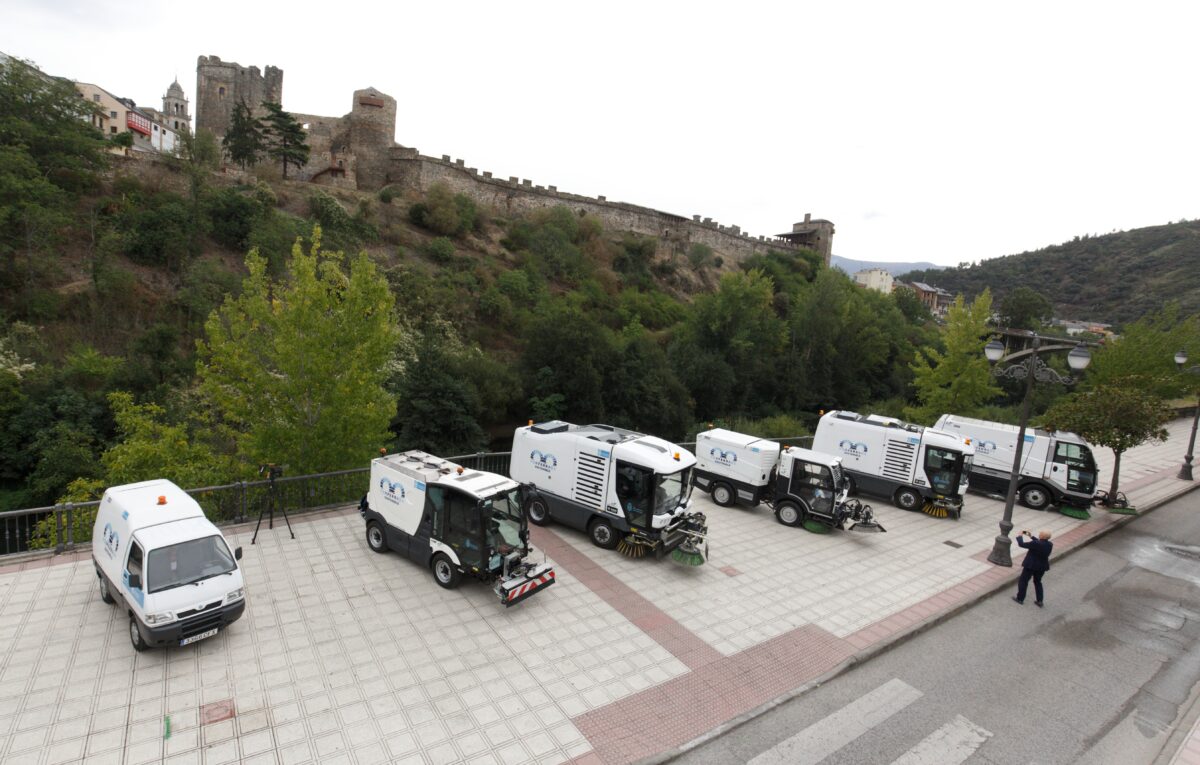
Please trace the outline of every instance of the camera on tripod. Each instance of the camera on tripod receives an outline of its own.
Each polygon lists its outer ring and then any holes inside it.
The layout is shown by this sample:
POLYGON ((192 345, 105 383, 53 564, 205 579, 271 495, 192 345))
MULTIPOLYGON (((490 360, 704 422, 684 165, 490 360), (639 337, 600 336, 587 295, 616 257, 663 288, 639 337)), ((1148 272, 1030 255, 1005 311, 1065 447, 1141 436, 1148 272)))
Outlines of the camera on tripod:
POLYGON ((265 463, 259 465, 258 474, 260 477, 265 475, 270 480, 274 480, 283 476, 284 472, 285 466, 272 463, 265 463))
POLYGON ((251 543, 255 544, 265 510, 268 516, 268 529, 273 529, 274 514, 277 506, 281 510, 291 538, 295 539, 287 513, 286 504, 280 502, 277 493, 276 479, 283 477, 285 466, 272 463, 261 463, 257 472, 260 477, 265 476, 269 482, 269 491, 266 498, 266 502, 260 505, 259 513, 251 543))

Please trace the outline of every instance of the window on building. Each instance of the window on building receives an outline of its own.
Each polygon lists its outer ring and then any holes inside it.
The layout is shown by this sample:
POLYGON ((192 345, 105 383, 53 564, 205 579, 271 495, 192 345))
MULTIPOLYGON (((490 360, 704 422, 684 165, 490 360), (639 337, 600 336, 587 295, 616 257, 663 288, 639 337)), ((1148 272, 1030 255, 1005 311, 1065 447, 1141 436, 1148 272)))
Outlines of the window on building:
POLYGON ((100 94, 93 94, 92 98, 94 102, 100 102, 101 98, 100 94))
POLYGON ((225 97, 226 91, 224 87, 219 87, 218 90, 218 96, 223 99, 225 97))
POLYGON ((110 111, 110 118, 116 118, 117 116, 117 112, 115 111, 110 111))
POLYGON ((118 132, 118 128, 115 126, 111 126, 109 131, 113 134, 115 134, 118 132))

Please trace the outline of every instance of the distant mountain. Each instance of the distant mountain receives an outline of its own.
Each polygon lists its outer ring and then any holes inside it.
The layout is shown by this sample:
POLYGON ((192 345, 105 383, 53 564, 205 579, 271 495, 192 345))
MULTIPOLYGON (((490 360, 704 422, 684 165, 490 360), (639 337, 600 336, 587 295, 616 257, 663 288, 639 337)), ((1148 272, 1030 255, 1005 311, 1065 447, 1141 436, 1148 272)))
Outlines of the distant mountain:
POLYGON ((915 270, 903 277, 909 281, 922 281, 971 299, 989 286, 997 302, 1015 287, 1026 286, 1043 294, 1054 306, 1056 317, 1119 324, 1134 321, 1172 301, 1177 301, 1185 314, 1200 312, 1200 220, 1135 229, 1106 235, 1078 237, 1069 242, 1035 251, 985 260, 976 265, 930 270, 915 270))
POLYGON ((894 276, 917 270, 927 271, 943 268, 932 263, 926 262, 917 262, 897 263, 855 260, 834 255, 831 259, 831 266, 842 270, 847 274, 852 275, 859 270, 875 268, 881 268, 886 270, 894 276))

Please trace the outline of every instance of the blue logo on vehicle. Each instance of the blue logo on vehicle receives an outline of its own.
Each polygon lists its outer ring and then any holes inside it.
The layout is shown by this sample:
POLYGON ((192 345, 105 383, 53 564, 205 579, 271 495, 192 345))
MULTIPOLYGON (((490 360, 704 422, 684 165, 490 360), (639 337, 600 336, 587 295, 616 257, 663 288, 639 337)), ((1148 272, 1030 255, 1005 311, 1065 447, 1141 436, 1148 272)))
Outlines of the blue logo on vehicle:
POLYGON ((119 548, 119 536, 116 531, 112 528, 111 523, 105 525, 102 536, 105 549, 110 559, 115 557, 116 553, 119 548))
POLYGON ((542 452, 539 450, 533 450, 530 455, 531 462, 534 468, 548 473, 553 472, 557 466, 557 459, 554 455, 542 452))
POLYGON ((711 448, 710 455, 715 462, 727 466, 733 466, 737 461, 737 456, 735 452, 722 450, 718 448, 711 448))
POLYGON ((990 454, 997 448, 997 444, 995 442, 984 440, 975 441, 976 452, 980 454, 990 454))
POLYGON ((379 484, 380 488, 383 492, 384 499, 393 503, 398 504, 406 498, 406 493, 403 484, 398 482, 394 482, 385 477, 382 477, 379 484))
POLYGON ((867 444, 846 439, 839 442, 839 448, 848 455, 857 456, 861 454, 866 454, 869 450, 867 444))

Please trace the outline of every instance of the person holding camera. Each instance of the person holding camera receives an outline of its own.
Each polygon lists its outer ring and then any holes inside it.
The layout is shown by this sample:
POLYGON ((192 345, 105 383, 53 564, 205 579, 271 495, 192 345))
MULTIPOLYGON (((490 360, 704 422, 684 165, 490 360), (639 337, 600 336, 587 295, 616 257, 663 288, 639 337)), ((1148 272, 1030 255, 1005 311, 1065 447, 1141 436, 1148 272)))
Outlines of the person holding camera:
POLYGON ((1049 540, 1051 535, 1049 531, 1043 530, 1038 533, 1036 540, 1028 530, 1023 530, 1016 538, 1018 546, 1027 550, 1018 582, 1018 592, 1012 599, 1019 604, 1023 604, 1027 591, 1029 580, 1033 579, 1035 591, 1035 604, 1039 607, 1043 606, 1044 594, 1042 582, 1043 575, 1050 569, 1049 559, 1053 546, 1049 540), (1030 537, 1027 542, 1023 537, 1030 537))

